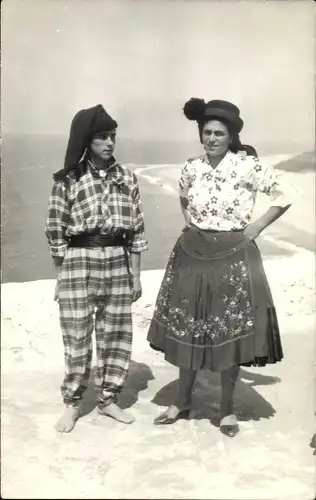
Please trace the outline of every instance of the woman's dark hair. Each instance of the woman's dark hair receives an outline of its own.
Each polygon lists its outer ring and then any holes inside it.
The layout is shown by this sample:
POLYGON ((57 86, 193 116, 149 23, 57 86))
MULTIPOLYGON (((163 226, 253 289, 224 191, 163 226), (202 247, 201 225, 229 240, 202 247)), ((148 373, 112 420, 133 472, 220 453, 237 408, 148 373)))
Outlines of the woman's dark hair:
MULTIPOLYGON (((229 150, 234 153, 241 151, 245 151, 248 156, 253 156, 258 158, 258 154, 256 150, 252 145, 246 145, 242 144, 238 132, 237 134, 230 122, 222 118, 217 119, 226 126, 229 134, 231 137, 231 142, 229 146, 229 150)), ((202 134, 204 126, 209 120, 208 118, 207 120, 199 121, 198 124, 199 134, 201 144, 202 142, 202 134)))
MULTIPOLYGON (((187 119, 192 120, 197 122, 198 126, 200 141, 202 144, 202 135, 204 126, 211 118, 204 115, 206 105, 207 106, 206 102, 202 99, 198 98, 192 98, 186 102, 183 109, 185 115, 187 119)), ((236 153, 239 151, 246 151, 248 155, 258 157, 257 151, 252 146, 248 145, 243 145, 240 140, 239 134, 236 130, 235 126, 228 120, 222 117, 215 118, 215 115, 213 119, 216 119, 222 123, 227 127, 228 132, 231 137, 231 142, 229 148, 231 152, 236 153)))
POLYGON ((241 149, 242 151, 246 151, 248 156, 253 156, 257 158, 258 158, 258 154, 256 150, 253 146, 249 145, 242 145, 241 149))
MULTIPOLYGON (((231 142, 229 148, 233 153, 236 153, 242 149, 242 145, 240 140, 239 135, 234 129, 234 128, 231 123, 226 120, 222 118, 218 118, 218 120, 226 126, 229 134, 231 137, 231 142)), ((198 121, 198 126, 200 141, 202 144, 202 135, 204 126, 204 124, 211 120, 208 119, 210 118, 198 121)))

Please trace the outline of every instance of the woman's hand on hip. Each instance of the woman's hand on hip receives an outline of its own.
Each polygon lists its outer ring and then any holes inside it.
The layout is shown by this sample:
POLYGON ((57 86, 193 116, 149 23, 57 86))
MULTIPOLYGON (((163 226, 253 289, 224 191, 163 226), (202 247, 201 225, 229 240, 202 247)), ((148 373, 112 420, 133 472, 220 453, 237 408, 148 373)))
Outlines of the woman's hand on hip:
POLYGON ((191 221, 185 221, 185 223, 182 229, 182 232, 184 232, 191 228, 192 227, 191 225, 191 221))
POLYGON ((251 223, 246 227, 244 231, 244 235, 248 238, 253 241, 254 240, 260 235, 261 231, 261 230, 255 223, 251 223))

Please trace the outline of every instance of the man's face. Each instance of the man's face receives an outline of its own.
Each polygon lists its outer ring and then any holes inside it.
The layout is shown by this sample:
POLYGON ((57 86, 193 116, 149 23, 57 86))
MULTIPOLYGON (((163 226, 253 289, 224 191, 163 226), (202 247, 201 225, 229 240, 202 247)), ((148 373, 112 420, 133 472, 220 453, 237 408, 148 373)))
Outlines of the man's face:
POLYGON ((112 156, 115 148, 116 136, 116 129, 113 130, 96 134, 92 139, 90 147, 92 153, 98 157, 103 160, 109 160, 112 156))

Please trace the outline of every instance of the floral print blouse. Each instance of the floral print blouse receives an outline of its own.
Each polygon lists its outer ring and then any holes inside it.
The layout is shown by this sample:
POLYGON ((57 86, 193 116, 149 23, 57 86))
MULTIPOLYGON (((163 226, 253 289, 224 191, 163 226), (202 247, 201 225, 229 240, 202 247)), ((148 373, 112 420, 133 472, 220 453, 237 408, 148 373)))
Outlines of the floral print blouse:
POLYGON ((258 159, 252 156, 243 156, 229 151, 216 168, 211 167, 206 154, 189 160, 185 164, 182 170, 179 181, 180 195, 188 199, 187 209, 191 217, 191 222, 201 229, 209 229, 227 231, 244 229, 250 223, 258 191, 268 195, 272 206, 279 206, 283 207, 292 204, 295 191, 291 185, 290 193, 284 193, 290 189, 285 189, 281 178, 272 167, 263 166, 258 159))

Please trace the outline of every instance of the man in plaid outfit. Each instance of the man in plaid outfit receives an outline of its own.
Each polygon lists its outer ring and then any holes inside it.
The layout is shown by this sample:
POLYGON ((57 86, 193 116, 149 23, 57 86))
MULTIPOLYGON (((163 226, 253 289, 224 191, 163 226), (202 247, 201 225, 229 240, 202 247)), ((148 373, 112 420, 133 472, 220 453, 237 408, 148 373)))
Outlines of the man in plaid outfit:
POLYGON ((72 121, 64 168, 55 174, 52 193, 49 199, 46 230, 50 251, 58 273, 56 295, 58 301, 65 356, 65 374, 61 389, 65 410, 55 427, 60 432, 70 432, 80 415, 80 402, 88 384, 92 359, 92 332, 95 327, 97 363, 95 382, 99 413, 113 418, 124 423, 132 423, 135 417, 119 408, 116 402, 125 382, 130 362, 132 342, 132 323, 131 306, 141 295, 140 270, 140 253, 148 248, 144 230, 144 221, 137 179, 126 167, 119 165, 113 157, 117 125, 100 104, 92 108, 79 111, 72 121))

